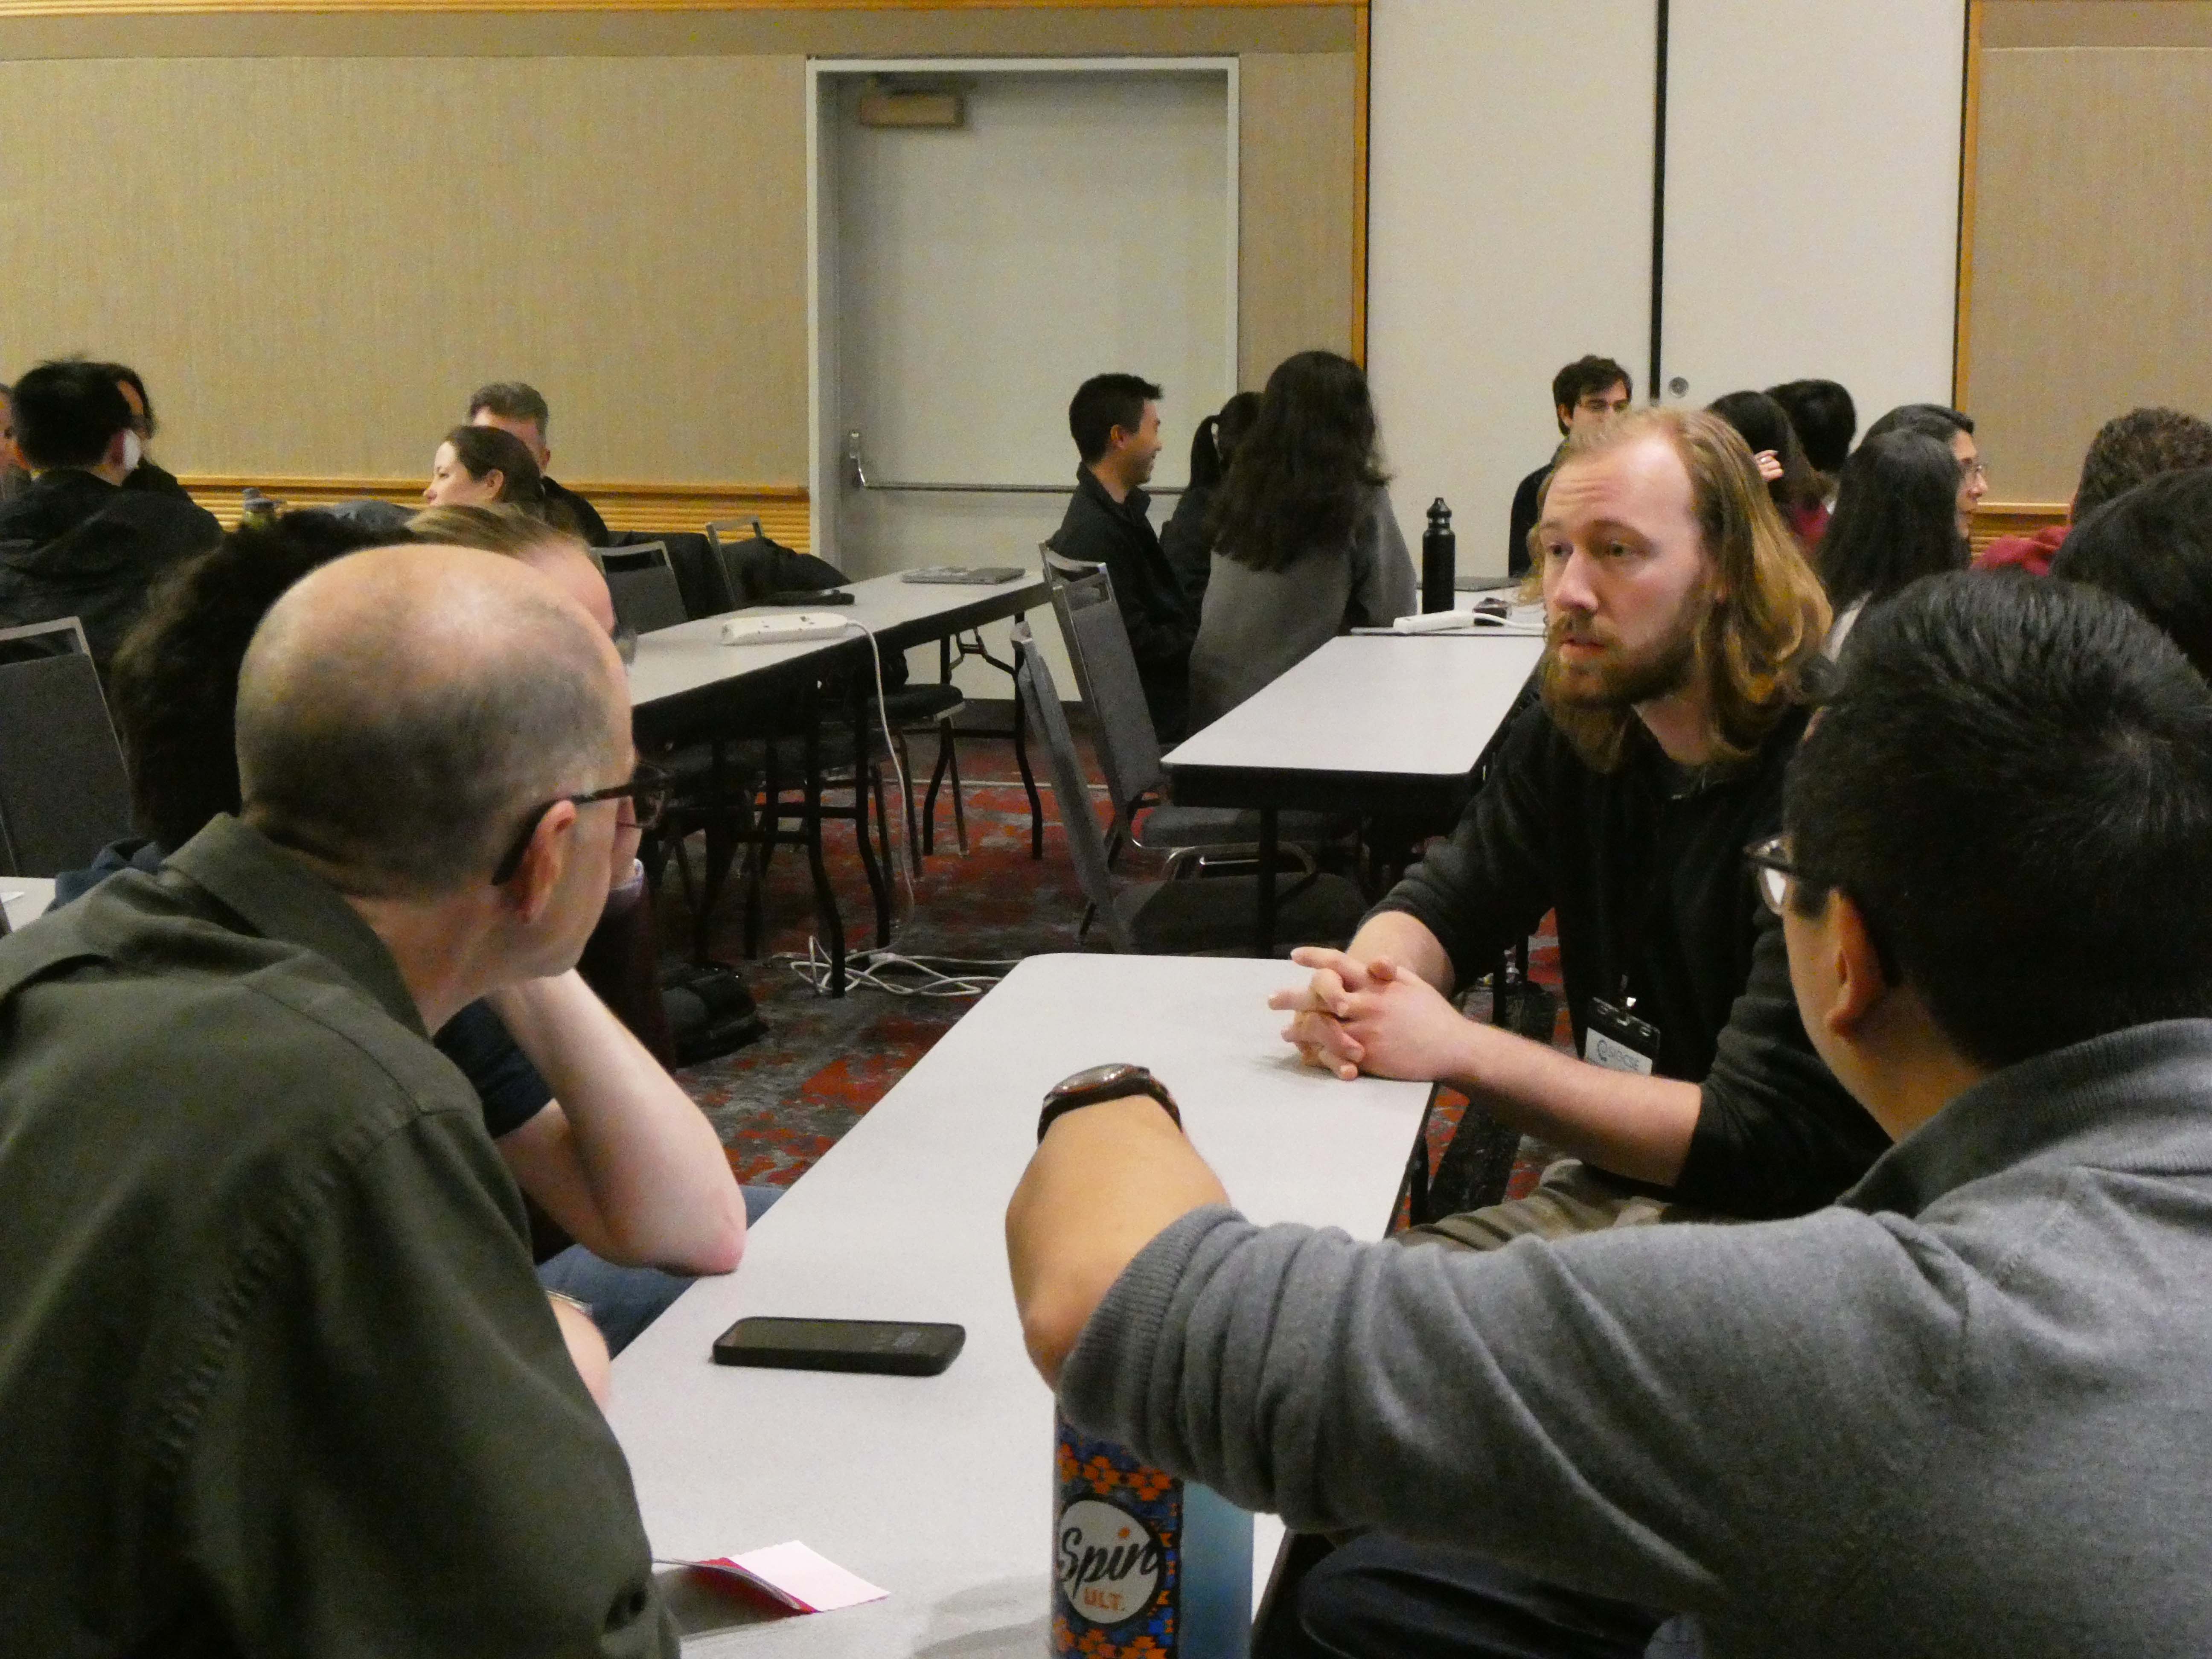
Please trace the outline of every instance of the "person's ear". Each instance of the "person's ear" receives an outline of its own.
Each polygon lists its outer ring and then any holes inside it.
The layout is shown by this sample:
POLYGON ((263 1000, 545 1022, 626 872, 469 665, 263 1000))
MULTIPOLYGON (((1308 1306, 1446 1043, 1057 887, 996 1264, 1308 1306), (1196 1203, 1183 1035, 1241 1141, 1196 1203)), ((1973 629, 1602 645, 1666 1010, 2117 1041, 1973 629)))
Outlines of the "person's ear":
POLYGON ((574 848, 578 811, 574 803, 563 800, 549 808, 538 819, 516 872, 503 889, 520 923, 526 927, 536 922, 545 910, 559 884, 574 848))
POLYGON ((1574 411, 1571 406, 1562 404, 1555 406, 1555 414, 1559 426, 1563 434, 1566 434, 1570 429, 1574 411))
POLYGON ((1850 1038, 1863 1026, 1893 988, 1886 975, 1863 913, 1851 897, 1839 890, 1832 890, 1828 897, 1827 935, 1833 955, 1832 963, 1835 993, 1823 1019, 1828 1029, 1839 1037, 1850 1038))
POLYGON ((502 471, 497 468, 488 469, 477 481, 488 485, 493 492, 494 499, 497 500, 503 495, 506 481, 502 471))
POLYGON ((126 427, 112 435, 103 458, 103 465, 119 468, 125 466, 128 458, 130 439, 133 435, 130 428, 126 427))

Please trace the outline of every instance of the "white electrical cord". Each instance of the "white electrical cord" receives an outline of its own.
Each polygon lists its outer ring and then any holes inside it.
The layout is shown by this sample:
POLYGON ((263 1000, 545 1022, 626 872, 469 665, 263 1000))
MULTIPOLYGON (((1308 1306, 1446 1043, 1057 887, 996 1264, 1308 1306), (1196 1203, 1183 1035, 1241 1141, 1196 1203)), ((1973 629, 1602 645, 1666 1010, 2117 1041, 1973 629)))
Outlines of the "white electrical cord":
MULTIPOLYGON (((999 981, 1020 959, 972 959, 933 956, 908 957, 891 950, 880 948, 849 955, 845 964, 848 982, 897 996, 960 997, 981 995, 999 981), (892 975, 913 975, 911 979, 888 977, 892 975)), ((827 993, 832 963, 817 939, 810 935, 806 954, 782 953, 778 957, 817 993, 827 993)))

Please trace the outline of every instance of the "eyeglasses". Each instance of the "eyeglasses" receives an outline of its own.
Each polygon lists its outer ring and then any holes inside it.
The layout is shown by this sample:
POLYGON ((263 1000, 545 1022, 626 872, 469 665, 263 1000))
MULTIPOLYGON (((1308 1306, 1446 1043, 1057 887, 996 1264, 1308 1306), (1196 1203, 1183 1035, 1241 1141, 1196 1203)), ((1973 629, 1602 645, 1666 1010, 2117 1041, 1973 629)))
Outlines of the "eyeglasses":
POLYGON ((519 835, 492 874, 492 885, 502 885, 513 879, 544 815, 563 801, 578 806, 610 800, 628 799, 632 802, 632 817, 618 827, 645 832, 655 828, 665 808, 671 782, 665 773, 647 763, 639 763, 629 782, 592 792, 557 797, 532 810, 519 835))
POLYGON ((1798 877, 1799 872, 1787 854, 1784 835, 1776 835, 1749 845, 1744 850, 1744 857, 1751 864, 1759 896, 1768 908, 1778 916, 1784 915, 1790 885, 1798 877))

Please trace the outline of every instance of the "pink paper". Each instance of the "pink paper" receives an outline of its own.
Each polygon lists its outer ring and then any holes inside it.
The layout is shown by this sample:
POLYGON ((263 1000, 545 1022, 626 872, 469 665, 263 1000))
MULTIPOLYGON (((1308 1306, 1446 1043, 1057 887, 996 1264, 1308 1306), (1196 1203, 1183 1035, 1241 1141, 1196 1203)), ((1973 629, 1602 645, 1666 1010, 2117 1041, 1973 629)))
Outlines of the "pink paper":
POLYGON ((738 1555, 684 1564, 729 1574, 760 1589, 782 1604, 801 1613, 831 1612, 886 1598, 889 1593, 830 1561, 801 1542, 794 1540, 738 1555))

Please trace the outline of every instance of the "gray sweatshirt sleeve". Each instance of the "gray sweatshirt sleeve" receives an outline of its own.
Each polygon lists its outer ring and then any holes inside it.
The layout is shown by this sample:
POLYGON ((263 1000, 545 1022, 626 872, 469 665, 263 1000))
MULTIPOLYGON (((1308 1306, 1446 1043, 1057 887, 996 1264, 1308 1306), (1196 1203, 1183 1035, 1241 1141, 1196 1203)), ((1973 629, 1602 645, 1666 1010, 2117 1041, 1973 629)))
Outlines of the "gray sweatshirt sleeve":
POLYGON ((1364 516, 1353 538, 1351 605, 1355 614, 1353 626, 1381 626, 1419 609, 1413 565, 1386 489, 1377 486, 1370 491, 1364 516))
POLYGON ((1412 1539, 1465 1547, 1563 1583, 1677 1610, 1702 1612, 1762 1581, 1814 1599, 1850 1558, 1837 1547, 1909 1480, 1926 1403, 1948 1384, 1963 1297, 1881 1219, 1840 1209, 1788 1224, 1644 1228, 1482 1254, 1372 1243, 1288 1224, 1261 1230, 1218 1206, 1194 1212, 1164 1231, 1130 1266, 1087 1326, 1060 1381, 1060 1405, 1074 1422, 1303 1530, 1378 1527, 1412 1539), (1900 1297, 1904 1319, 1840 1319, 1835 1311, 1900 1297))

